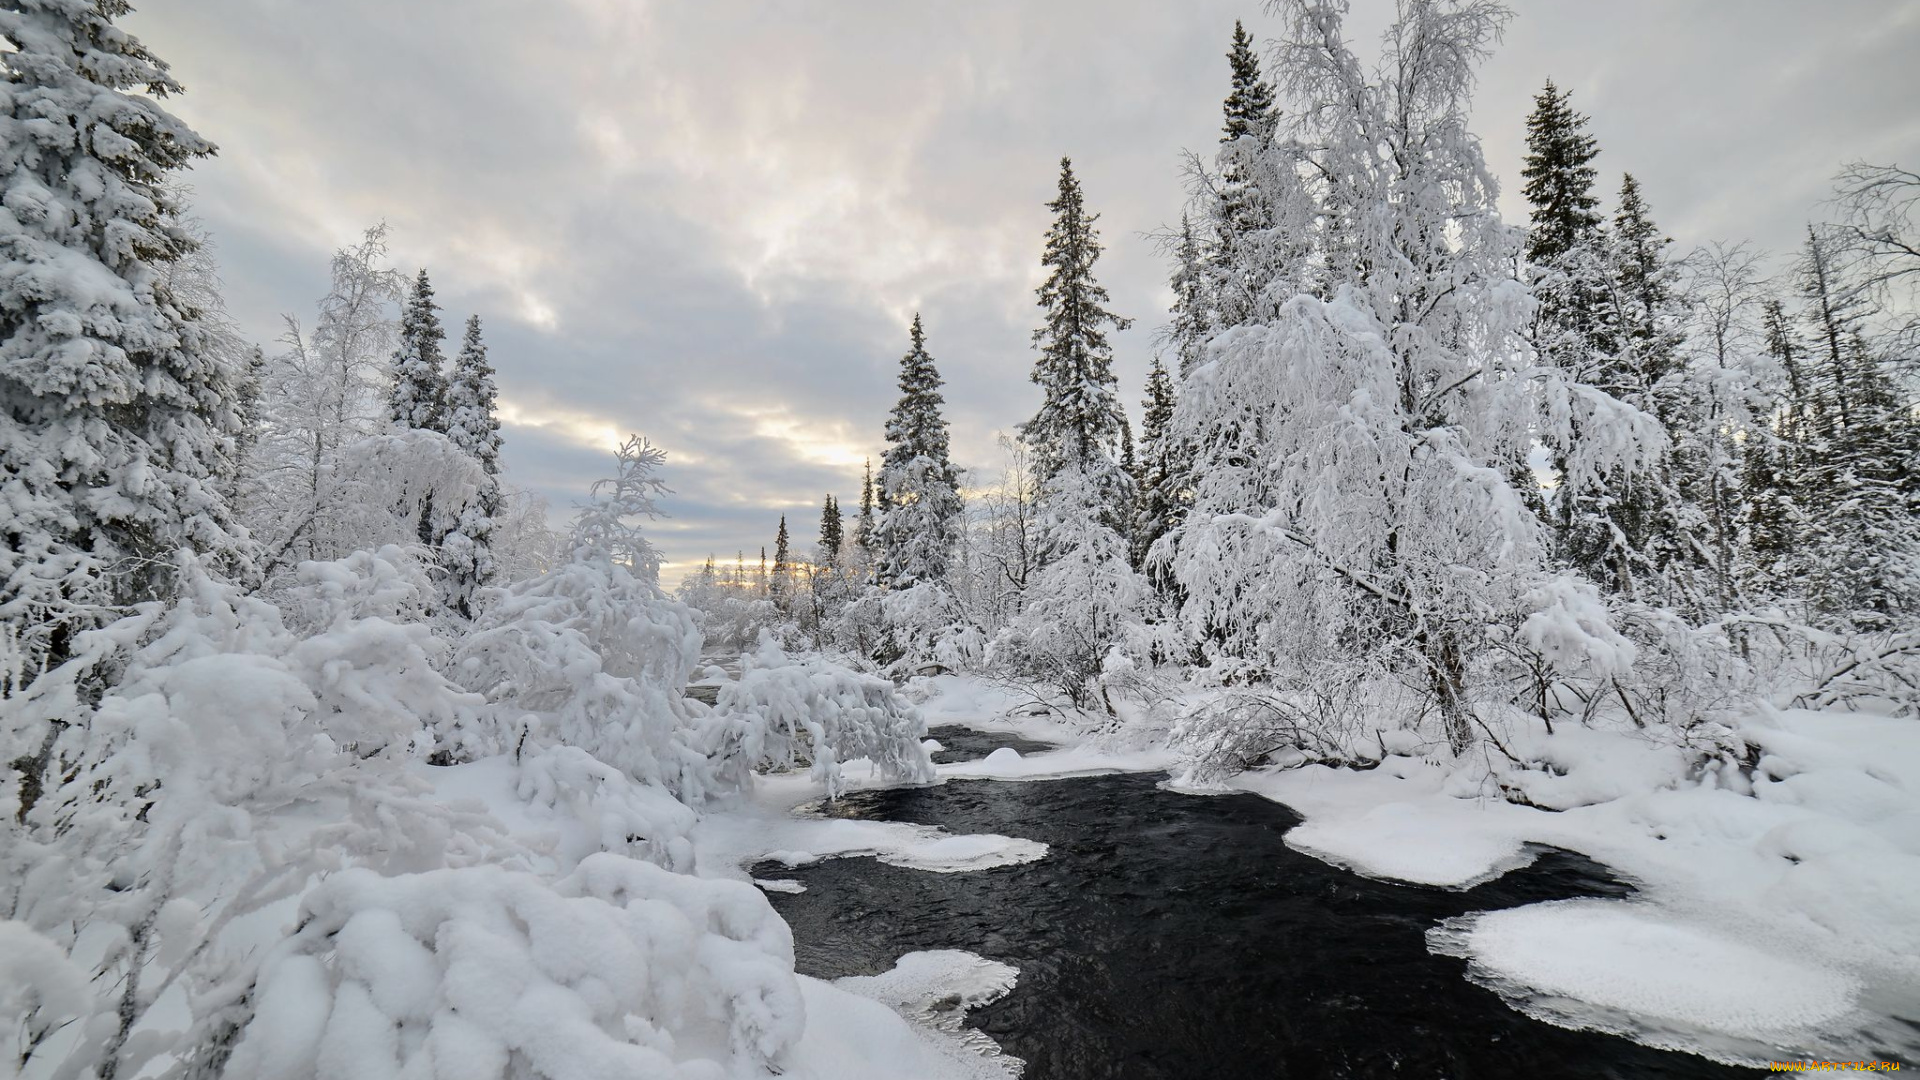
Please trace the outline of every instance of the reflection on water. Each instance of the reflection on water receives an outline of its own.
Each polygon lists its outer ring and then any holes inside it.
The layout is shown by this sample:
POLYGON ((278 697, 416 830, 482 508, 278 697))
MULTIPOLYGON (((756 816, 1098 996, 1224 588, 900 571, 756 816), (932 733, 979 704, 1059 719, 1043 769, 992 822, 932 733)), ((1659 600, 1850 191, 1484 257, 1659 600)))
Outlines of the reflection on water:
MULTIPOLYGON (((1052 851, 1041 861, 974 873, 938 874, 888 866, 869 858, 832 860, 776 874, 805 881, 807 892, 770 898, 794 928, 800 971, 822 977, 879 973, 909 950, 962 949, 1014 965, 1021 974, 1012 995, 974 1012, 969 1021, 1028 1064, 1028 1080, 1353 1077, 1572 1078, 1725 1077, 1755 1075, 1692 1056, 1649 1049, 1614 1036, 1560 1029, 1529 1019, 1464 978, 1464 961, 1429 954, 1423 933, 1442 919, 1462 913, 1576 896, 1619 897, 1632 891, 1596 863, 1570 852, 1546 851, 1534 865, 1465 892, 1394 885, 1355 876, 1288 849, 1281 838, 1299 819, 1288 808, 1253 796, 1192 797, 1156 791, 1157 776, 1133 775, 1032 782, 955 781, 936 787, 856 794, 828 808, 829 813, 940 825, 955 833, 995 832, 1045 841, 1052 851)), ((1009 742, 1001 735, 962 747, 944 730, 934 737, 973 756, 1009 742)))

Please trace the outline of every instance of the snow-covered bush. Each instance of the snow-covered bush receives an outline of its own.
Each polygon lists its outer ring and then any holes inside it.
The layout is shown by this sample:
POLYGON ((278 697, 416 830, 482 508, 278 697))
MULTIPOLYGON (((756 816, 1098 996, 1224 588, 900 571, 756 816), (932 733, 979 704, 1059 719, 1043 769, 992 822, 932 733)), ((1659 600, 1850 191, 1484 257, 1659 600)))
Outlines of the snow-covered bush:
POLYGON ((660 783, 684 802, 695 805, 713 791, 713 777, 685 688, 700 656, 702 638, 692 610, 665 595, 656 584, 658 554, 625 518, 654 513, 650 495, 661 488, 652 475, 664 456, 635 437, 619 450, 620 475, 595 487, 604 493, 579 513, 568 542, 569 559, 545 574, 499 589, 460 647, 454 668, 465 686, 484 694, 494 708, 491 727, 447 751, 488 752, 565 745, 578 748, 644 783, 660 783))
MULTIPOLYGON (((20 1065, 133 1074, 158 1055, 190 1053, 236 1007, 247 982, 248 953, 220 945, 220 933, 237 917, 299 890, 314 871, 355 861, 402 871, 474 860, 488 844, 485 825, 420 800, 403 764, 423 717, 451 716, 468 703, 428 662, 431 633, 369 613, 370 607, 407 603, 406 575, 379 555, 364 553, 340 564, 308 564, 299 571, 314 619, 306 638, 290 632, 275 608, 209 576, 193 558, 181 557, 178 601, 140 605, 130 616, 76 638, 73 658, 0 702, 0 810, 9 826, 0 835, 0 913, 47 944, 26 946, 36 955, 52 949, 86 975, 86 997, 73 1021, 41 1041, 22 1042, 20 1065), (143 1026, 165 1000, 195 1002, 191 1030, 143 1026), (292 837, 274 825, 288 815, 309 819, 292 837), (332 824, 313 828, 315 808, 332 824)), ((0 1030, 25 1033, 43 1024, 54 998, 14 999, 0 1030)), ((42 964, 39 978, 64 979, 42 964)), ((76 1008, 63 991, 58 1008, 76 1008)))
POLYGON ((926 726, 918 711, 899 697, 890 681, 851 670, 818 657, 790 658, 770 636, 744 658, 740 679, 720 688, 711 753, 731 784, 744 786, 752 770, 764 767, 786 768, 810 762, 813 777, 825 785, 831 798, 841 792, 841 763, 865 757, 888 779, 924 783, 934 778, 930 759, 921 744, 926 726))
MULTIPOLYGON (((1069 467, 1043 487, 1042 533, 1047 543, 1047 560, 1027 586, 1021 611, 994 640, 989 661, 999 670, 1040 681, 1063 691, 1077 708, 1099 705, 1107 713, 1113 712, 1100 677, 1114 648, 1144 641, 1140 633, 1151 588, 1130 565, 1126 540, 1102 522, 1099 510, 1100 489, 1083 469, 1069 467)), ((1136 660, 1151 663, 1150 651, 1142 651, 1136 660)))
POLYGON ((714 1080, 777 1066, 802 1033, 805 1019, 788 930, 758 890, 744 883, 696 878, 604 852, 590 856, 558 883, 492 866, 385 877, 354 870, 332 876, 304 897, 300 929, 263 963, 253 1017, 224 1072, 229 1076, 313 1080, 357 1080, 377 1076, 459 1077, 463 1080, 612 1077, 714 1080))
POLYGON ((554 852, 563 867, 571 867, 593 853, 602 851, 645 859, 671 870, 691 872, 694 856, 688 838, 696 821, 696 813, 659 786, 635 782, 624 772, 573 746, 559 746, 522 756, 516 767, 516 794, 526 804, 550 816, 570 818, 582 826, 575 837, 562 837, 560 848, 554 852))

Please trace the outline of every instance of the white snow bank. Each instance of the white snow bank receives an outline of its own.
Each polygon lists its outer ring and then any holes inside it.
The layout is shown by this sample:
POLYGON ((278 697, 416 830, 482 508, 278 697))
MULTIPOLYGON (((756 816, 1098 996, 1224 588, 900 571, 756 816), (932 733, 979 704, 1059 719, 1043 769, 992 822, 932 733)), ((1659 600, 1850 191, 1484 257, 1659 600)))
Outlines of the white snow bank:
POLYGON ((384 877, 356 868, 330 876, 303 898, 301 928, 262 964, 255 1014, 226 1069, 228 1075, 341 1080, 407 1075, 481 1080, 534 1074, 557 1077, 629 1075, 707 1080, 780 1062, 801 1037, 807 1019, 792 964, 791 933, 756 890, 741 883, 700 879, 604 852, 591 856, 560 882, 488 866, 384 877))
POLYGON ((1244 774, 1230 781, 1231 788, 1251 791, 1292 807, 1308 820, 1285 834, 1288 846, 1365 876, 1450 888, 1466 888, 1532 861, 1526 846, 1529 820, 1539 812, 1497 801, 1456 799, 1444 795, 1448 775, 1444 770, 1410 758, 1390 758, 1375 770, 1357 772, 1314 765, 1282 772, 1244 774))
POLYGON ((1920 726, 1909 720, 1825 712, 1766 710, 1742 724, 1736 733, 1759 751, 1755 770, 1723 766, 1690 777, 1677 751, 1636 732, 1577 729, 1515 738, 1511 747, 1537 768, 1515 769, 1492 757, 1442 763, 1394 755, 1369 772, 1310 767, 1238 776, 1231 785, 1286 803, 1307 819, 1286 837, 1293 847, 1365 874, 1431 885, 1463 887, 1524 863, 1528 843, 1577 850, 1609 866, 1641 888, 1630 922, 1566 913, 1505 917, 1488 925, 1485 962, 1512 986, 1531 979, 1525 1001, 1554 994, 1590 1007, 1553 1006, 1564 1021, 1622 1031, 1644 1041, 1748 1060, 1766 1060, 1766 1047, 1819 1050, 1818 1056, 1842 1061, 1866 1042, 1920 1058, 1920 1036, 1885 1018, 1920 1010, 1920 804, 1920 726), (1716 980, 1742 984, 1737 1001, 1702 994, 1701 1016, 1681 1015, 1657 1002, 1693 992, 1668 970, 1623 959, 1664 948, 1679 954, 1690 948, 1716 980), (1551 974, 1521 958, 1526 943, 1567 951, 1587 948, 1582 934, 1621 957, 1618 966, 1549 983, 1551 974), (1826 1024, 1804 1008, 1806 991, 1857 988, 1830 999, 1860 1002, 1851 1020, 1869 1026, 1810 1045, 1803 1023, 1767 1028, 1774 1018, 1826 1024), (1787 960, 1794 977, 1760 979, 1734 952, 1714 951, 1713 942, 1737 942, 1787 960), (1503 795, 1517 791, 1553 813, 1508 802, 1503 795), (1753 1041, 1729 1050, 1735 1036, 1753 1041))
POLYGON ((990 779, 1010 781, 1041 780, 1122 773, 1163 771, 1176 766, 1179 759, 1170 751, 1163 749, 1116 751, 1084 744, 1022 756, 1010 747, 1001 747, 980 760, 935 765, 936 774, 943 779, 990 779))
POLYGON ((813 822, 815 828, 798 830, 794 837, 799 846, 764 851, 763 856, 789 866, 799 866, 831 857, 873 856, 886 864, 934 872, 965 872, 1035 861, 1045 856, 1049 847, 1041 842, 995 834, 953 835, 938 827, 904 823, 838 819, 813 822))
POLYGON ((785 1075, 807 1080, 1002 1080, 1019 1076, 1019 1060, 987 1054, 998 1052, 984 1036, 974 1035, 984 1046, 925 1024, 908 1024, 893 1008, 844 987, 855 979, 830 983, 802 976, 799 980, 809 1021, 807 1030, 789 1059, 785 1075))
POLYGON ((1288 832, 1285 839, 1290 847, 1367 876, 1442 887, 1467 888, 1531 862, 1533 857, 1517 835, 1472 818, 1486 816, 1467 805, 1396 803, 1374 806, 1357 817, 1324 819, 1305 823, 1288 832))
MULTIPOLYGON (((1428 932, 1436 952, 1468 958, 1474 979, 1492 987, 1526 1013, 1563 1026, 1596 1027, 1667 1045, 1697 1046, 1701 1031, 1775 1046, 1819 1043, 1821 1030, 1835 1024, 1845 1029, 1862 987, 1858 979, 1814 962, 1801 962, 1698 926, 1674 922, 1671 913, 1645 904, 1615 901, 1562 901, 1469 916, 1428 932)), ((1714 1054, 1737 1061, 1760 1057, 1736 1052, 1714 1054)))
POLYGON ((993 1064, 992 1070, 982 1075, 1018 1076, 1021 1064, 1017 1059, 1006 1058, 993 1040, 980 1031, 963 1026, 970 1010, 1000 999, 1012 990, 1018 977, 1018 968, 960 950, 934 950, 909 953, 900 958, 893 969, 880 975, 842 978, 835 981, 837 987, 879 1001, 945 1037, 943 1041, 961 1047, 993 1064))

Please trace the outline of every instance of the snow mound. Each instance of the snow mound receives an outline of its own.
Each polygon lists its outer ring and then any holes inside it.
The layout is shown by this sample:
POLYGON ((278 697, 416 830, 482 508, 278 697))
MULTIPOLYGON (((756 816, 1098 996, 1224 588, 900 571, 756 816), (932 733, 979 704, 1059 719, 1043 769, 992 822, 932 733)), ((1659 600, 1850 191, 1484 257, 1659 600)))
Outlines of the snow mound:
POLYGON ((758 891, 742 883, 699 879, 604 852, 584 859, 572 875, 558 882, 493 866, 383 877, 359 868, 332 875, 304 897, 300 929, 262 965, 255 1013, 226 1070, 226 1075, 343 1080, 382 1076, 585 1078, 617 1075, 706 1080, 779 1065, 802 1036, 807 1017, 792 965, 791 933, 758 891))
POLYGON ((1166 750, 1110 751, 1087 744, 1023 756, 1011 747, 1001 747, 981 759, 935 766, 942 779, 987 779, 1013 781, 1044 780, 1122 773, 1163 771, 1177 764, 1175 756, 1166 750))
POLYGON ((1457 889, 1465 889, 1531 863, 1534 855, 1517 835, 1487 826, 1483 819, 1464 826, 1458 816, 1486 817, 1470 809, 1471 804, 1418 804, 1400 802, 1380 805, 1357 817, 1314 819, 1293 828, 1284 838, 1289 847, 1370 877, 1457 889))
POLYGON ((1646 1042, 1740 1062, 1765 1060, 1765 1048, 1802 1047, 1822 1042, 1821 1032, 1848 1027, 1863 985, 1852 976, 1674 921, 1671 915, 1631 902, 1579 900, 1546 903, 1453 919, 1428 933, 1432 951, 1469 959, 1470 976, 1531 1016, 1563 1026, 1606 1030, 1646 1042), (1741 1050, 1743 1041, 1762 1044, 1741 1050))
POLYGON ((754 878, 752 883, 767 893, 799 894, 807 891, 804 883, 791 879, 776 879, 754 878))
POLYGON ((890 971, 879 975, 850 977, 834 980, 837 987, 883 1003, 904 1015, 939 1032, 976 1054, 1005 1067, 1005 1075, 1018 1075, 1021 1063, 1005 1056, 993 1040, 980 1031, 963 1026, 969 1011, 997 1000, 1011 992, 1017 980, 1018 968, 961 950, 934 950, 909 953, 901 957, 890 971))
POLYGON ((813 827, 799 829, 794 838, 802 847, 767 852, 764 857, 792 867, 832 857, 872 856, 890 865, 933 872, 965 872, 1035 861, 1048 854, 1046 843, 996 834, 951 835, 938 827, 901 823, 837 819, 810 823, 813 827))

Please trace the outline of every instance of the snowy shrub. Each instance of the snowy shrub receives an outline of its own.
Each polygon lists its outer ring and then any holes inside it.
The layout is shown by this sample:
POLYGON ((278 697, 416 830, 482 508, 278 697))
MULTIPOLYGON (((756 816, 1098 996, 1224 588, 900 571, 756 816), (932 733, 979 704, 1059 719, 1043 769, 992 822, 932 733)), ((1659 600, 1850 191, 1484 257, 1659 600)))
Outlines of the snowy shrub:
MULTIPOLYGON (((1 914, 27 927, 89 976, 82 1019, 24 1053, 26 1061, 133 1074, 158 1055, 186 1053, 199 1043, 245 981, 248 954, 219 945, 221 932, 238 917, 294 893, 318 870, 352 861, 407 870, 477 859, 492 840, 484 824, 420 800, 403 764, 422 716, 452 716, 465 702, 427 663, 428 632, 365 614, 367 604, 400 603, 402 575, 381 557, 366 555, 342 563, 301 567, 317 617, 310 638, 289 633, 276 609, 212 578, 189 556, 179 562, 180 599, 141 605, 128 617, 76 638, 73 658, 0 702, 0 746, 10 764, 0 779, 0 809, 10 823, 0 852, 1 914), (214 1002, 188 1032, 140 1027, 159 1009, 177 1008, 183 997, 214 1002), (273 826, 287 815, 310 819, 297 841, 273 826), (329 824, 313 828, 316 807, 329 824)), ((32 1026, 51 1007, 43 994, 38 1003, 4 1018, 10 1027, 32 1026)))
POLYGON ((1233 687, 1205 696, 1175 723, 1170 742, 1182 751, 1197 779, 1212 780, 1261 765, 1319 763, 1352 765, 1380 759, 1387 733, 1417 724, 1422 696, 1376 667, 1354 658, 1344 663, 1330 657, 1307 674, 1262 680, 1257 687, 1233 687))
POLYGON ((604 851, 645 859, 674 871, 691 872, 694 860, 688 838, 696 820, 696 813, 659 787, 635 782, 623 772, 576 747, 562 746, 523 756, 517 764, 516 794, 528 805, 549 814, 572 819, 584 827, 577 838, 562 841, 562 848, 556 853, 568 868, 595 852, 604 851))
POLYGON ((618 477, 596 485, 596 499, 578 514, 568 541, 569 559, 548 572, 496 591, 459 649, 454 668, 467 687, 484 694, 494 709, 490 730, 471 741, 489 752, 563 745, 577 747, 642 783, 657 783, 691 806, 713 793, 712 775, 684 689, 700 656, 702 638, 692 610, 666 596, 656 583, 659 555, 626 518, 654 513, 650 495, 662 489, 652 475, 664 456, 635 437, 620 448, 618 477))
POLYGON ((570 561, 542 575, 499 590, 459 647, 454 671, 467 687, 484 694, 493 707, 495 721, 486 739, 475 739, 488 753, 559 745, 576 746, 642 782, 661 783, 683 800, 698 801, 707 790, 705 759, 692 736, 693 719, 683 691, 700 655, 701 637, 691 612, 622 565, 603 559, 570 561))
MULTIPOLYGON (((1114 646, 1136 641, 1151 587, 1129 564, 1126 540, 1101 521, 1101 492, 1094 473, 1077 467, 1064 470, 1043 486, 1041 519, 1048 559, 1027 586, 1021 611, 993 641, 990 663, 1002 671, 1042 682, 1064 692, 1076 707, 1085 708, 1097 704, 1109 715, 1113 710, 1099 677, 1114 646)), ((1141 653, 1139 659, 1150 663, 1150 653, 1141 653)))
POLYGON ((232 1055, 225 1076, 287 1080, 357 1080, 378 1076, 575 1080, 616 1076, 711 1080, 777 1066, 799 1037, 805 1022, 789 931, 757 889, 743 883, 695 878, 603 852, 589 857, 559 883, 490 866, 383 878, 361 870, 332 875, 303 898, 300 929, 262 964, 253 1019, 232 1055))
POLYGON ((843 762, 865 757, 888 779, 924 783, 934 778, 931 762, 921 743, 926 726, 918 711, 901 699, 890 681, 856 672, 820 658, 792 659, 768 636, 757 650, 744 656, 741 677, 720 688, 712 753, 730 782, 744 787, 752 770, 769 766, 779 769, 810 762, 813 777, 825 785, 830 798, 842 791, 840 767, 843 762))
POLYGON ((877 597, 889 669, 902 677, 931 664, 956 672, 977 670, 984 659, 986 643, 982 632, 968 621, 944 583, 924 582, 903 588, 884 591, 877 597))

